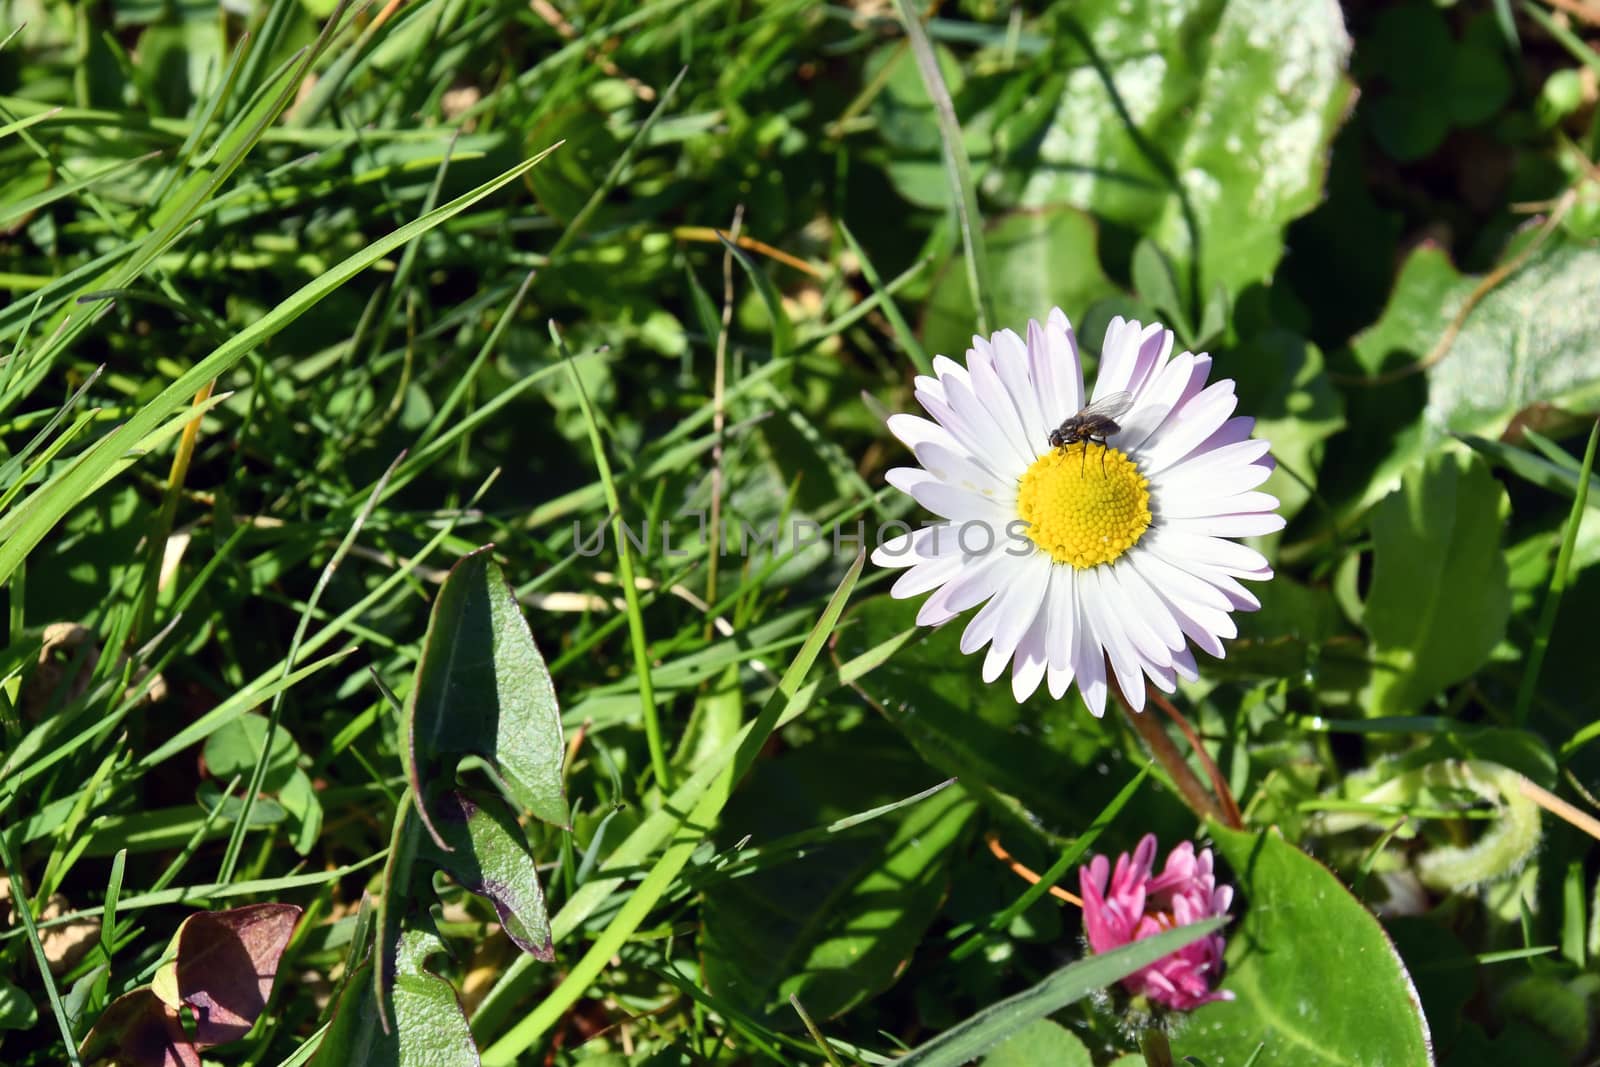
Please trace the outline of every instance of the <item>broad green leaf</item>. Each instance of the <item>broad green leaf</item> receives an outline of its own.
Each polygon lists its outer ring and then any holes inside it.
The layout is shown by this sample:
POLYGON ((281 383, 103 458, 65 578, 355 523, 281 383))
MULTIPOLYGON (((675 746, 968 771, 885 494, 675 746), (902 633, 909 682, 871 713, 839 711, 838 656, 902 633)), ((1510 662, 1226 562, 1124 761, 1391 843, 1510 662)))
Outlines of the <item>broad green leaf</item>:
MULTIPOLYGON (((224 724, 207 738, 203 751, 206 769, 212 777, 225 783, 235 775, 249 777, 266 736, 266 717, 258 713, 250 713, 224 724)), ((274 732, 271 751, 267 758, 267 771, 262 787, 268 792, 276 793, 286 786, 295 769, 300 750, 288 731, 280 727, 274 732)))
POLYGON ((1505 47, 1497 38, 1492 19, 1481 15, 1470 22, 1463 41, 1453 40, 1448 23, 1435 4, 1419 1, 1391 6, 1378 15, 1361 56, 1362 66, 1388 84, 1372 99, 1368 112, 1372 133, 1384 150, 1400 161, 1420 160, 1438 148, 1452 127, 1473 125, 1492 116, 1513 90, 1502 56, 1505 47))
POLYGON ((424 837, 420 853, 450 873, 465 888, 491 901, 509 938, 523 950, 544 961, 554 960, 549 919, 533 856, 513 810, 496 794, 448 791, 438 799, 434 809, 435 826, 451 849, 447 851, 424 837))
POLYGON ((1135 971, 1218 929, 1224 922, 1219 918, 1159 933, 1104 954, 1093 955, 1063 967, 1033 987, 984 1009, 894 1062, 899 1067, 959 1067, 984 1054, 1023 1027, 1116 982, 1135 971))
POLYGON ((1179 281, 1170 258, 1152 241, 1143 238, 1135 247, 1130 265, 1135 292, 1156 310, 1176 333, 1179 343, 1186 345, 1195 341, 1186 309, 1186 302, 1179 291, 1179 281))
POLYGON ((418 867, 419 854, 427 834, 420 828, 420 808, 408 788, 397 808, 391 832, 390 844, 382 873, 373 929, 376 982, 371 987, 374 997, 372 1001, 387 1031, 393 1029, 393 1009, 390 1003, 399 973, 399 948, 405 935, 404 925, 413 908, 414 898, 427 871, 418 867))
POLYGON ((296 768, 279 794, 279 802, 295 824, 293 846, 299 855, 308 855, 320 835, 323 818, 322 807, 313 783, 304 770, 296 768))
POLYGON ((1325 441, 1345 425, 1342 400, 1325 373, 1322 352, 1308 340, 1286 331, 1271 329, 1218 359, 1218 375, 1233 377, 1238 385, 1239 412, 1256 418, 1255 435, 1271 442, 1272 454, 1279 465, 1260 489, 1276 496, 1280 502, 1279 512, 1287 518, 1298 513, 1311 496, 1303 479, 1314 480, 1322 462, 1325 441))
POLYGON ((1373 578, 1362 621, 1374 641, 1376 658, 1369 711, 1374 714, 1393 714, 1415 708, 1445 687, 1468 676, 1481 665, 1504 634, 1510 603, 1508 569, 1499 545, 1505 493, 1479 456, 1451 451, 1434 455, 1373 509, 1370 521, 1374 553, 1373 578))
POLYGON ((453 783, 460 757, 472 755, 485 759, 513 798, 540 819, 565 828, 568 815, 561 770, 564 753, 560 716, 553 684, 518 603, 487 546, 463 558, 450 573, 435 599, 414 685, 406 704, 408 775, 423 822, 431 824, 430 797, 453 783))
POLYGON ((1258 833, 1231 831, 1213 824, 1210 831, 1239 892, 1233 911, 1241 916, 1228 931, 1227 975, 1222 984, 1236 999, 1209 1004, 1195 1011, 1173 1040, 1174 1059, 1193 1054, 1212 1067, 1239 1067, 1264 1042, 1256 1067, 1353 1067, 1366 1064, 1425 1065, 1433 1063, 1428 1028, 1409 975, 1376 918, 1328 870, 1272 829, 1258 833))
MULTIPOLYGON (((237 794, 224 796, 218 784, 214 782, 202 782, 196 790, 196 801, 207 814, 221 806, 220 820, 224 825, 235 822, 243 815, 244 805, 237 794)), ((251 806, 247 826, 252 829, 275 826, 283 822, 287 813, 281 804, 270 798, 260 798, 251 806)), ((192 821, 194 812, 178 809, 177 815, 182 822, 192 821)), ((147 813, 147 815, 157 815, 169 813, 147 813)))
POLYGON ((1062 7, 1052 75, 996 129, 996 143, 1008 149, 1004 170, 992 166, 984 190, 1010 205, 1032 208, 1072 205, 1144 234, 1180 261, 1191 301, 1222 281, 1233 293, 1270 276, 1282 252, 1284 226, 1318 203, 1330 138, 1350 102, 1351 88, 1343 73, 1351 45, 1339 6, 1319 0, 1092 0, 1062 7))
MULTIPOLYGON (((316 842, 322 823, 322 808, 311 778, 297 765, 302 752, 286 729, 279 727, 273 734, 272 750, 268 757, 262 788, 264 793, 276 795, 278 802, 272 810, 280 809, 291 817, 294 827, 293 844, 297 853, 307 855, 316 842)), ((226 722, 207 738, 203 751, 207 771, 218 782, 225 783, 237 775, 243 781, 249 779, 266 733, 266 718, 257 712, 226 722)), ((235 814, 242 805, 236 796, 225 802, 225 814, 235 814)), ((217 794, 213 785, 202 786, 202 798, 210 805, 217 794)), ((256 821, 256 806, 252 805, 252 826, 256 821)))
MULTIPOLYGON (((1363 498, 1364 505, 1383 493, 1392 478, 1447 434, 1499 438, 1518 414, 1542 403, 1585 414, 1600 411, 1600 320, 1590 313, 1593 280, 1600 271, 1600 249, 1555 236, 1499 284, 1484 292, 1442 354, 1437 346, 1482 278, 1459 274, 1443 250, 1428 243, 1408 256, 1380 320, 1355 338, 1350 351, 1368 375, 1391 374, 1431 358, 1437 361, 1426 369, 1427 397, 1418 433, 1403 436, 1363 498)), ((1398 386, 1384 385, 1378 391, 1393 392, 1398 386)))
POLYGON ((0 1030, 24 1030, 31 1029, 37 1021, 37 1010, 32 1000, 27 993, 7 979, 0 978, 0 1030))
POLYGON ((364 963, 345 988, 313 1063, 322 1067, 344 1067, 358 1063, 370 1067, 479 1067, 478 1051, 459 1002, 450 984, 420 967, 397 976, 388 1002, 393 1031, 385 1031, 372 995, 373 966, 364 963))
POLYGON ((1039 1019, 1018 1030, 989 1053, 982 1061, 984 1067, 1092 1067, 1093 1061, 1086 1047, 1070 1030, 1048 1019, 1039 1019))
MULTIPOLYGON (((1008 327, 1023 334, 1029 317, 1043 322, 1052 307, 1061 306, 1075 322, 1090 303, 1118 292, 1102 270, 1097 251, 1098 232, 1094 219, 1070 207, 1005 215, 986 229, 985 244, 996 318, 994 329, 1008 327)), ((970 345, 978 319, 960 254, 953 254, 946 265, 927 303, 923 325, 923 341, 929 351, 959 357, 970 345)))
MULTIPOLYGON (((814 1018, 838 1016, 890 985, 922 938, 944 895, 949 848, 975 811, 973 802, 954 787, 912 806, 898 815, 806 848, 801 855, 742 877, 714 882, 706 891, 701 949, 704 978, 713 994, 772 1025, 798 1025, 787 997, 797 995, 814 1018)), ((817 741, 760 767, 723 816, 729 839, 750 835, 753 846, 822 825, 927 787, 930 771, 909 753, 903 740, 881 727, 855 730, 835 742, 817 741)))
POLYGON ((1435 151, 1451 127, 1450 105, 1453 43, 1445 17, 1429 2, 1395 3, 1379 14, 1358 58, 1363 66, 1382 72, 1387 89, 1374 95, 1367 110, 1370 131, 1382 149, 1395 159, 1411 162, 1435 151))

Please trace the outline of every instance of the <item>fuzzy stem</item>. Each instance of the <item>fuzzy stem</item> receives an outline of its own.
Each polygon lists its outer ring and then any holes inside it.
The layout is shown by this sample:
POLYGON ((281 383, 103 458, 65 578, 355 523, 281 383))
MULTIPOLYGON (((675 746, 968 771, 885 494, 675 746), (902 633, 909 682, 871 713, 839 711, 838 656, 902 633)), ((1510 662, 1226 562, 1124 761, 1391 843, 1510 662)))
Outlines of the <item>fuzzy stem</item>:
POLYGON ((1165 1028, 1158 1023, 1147 1026, 1142 1030, 1140 1038, 1140 1050, 1144 1057, 1147 1067, 1175 1067, 1172 1053, 1165 1028))

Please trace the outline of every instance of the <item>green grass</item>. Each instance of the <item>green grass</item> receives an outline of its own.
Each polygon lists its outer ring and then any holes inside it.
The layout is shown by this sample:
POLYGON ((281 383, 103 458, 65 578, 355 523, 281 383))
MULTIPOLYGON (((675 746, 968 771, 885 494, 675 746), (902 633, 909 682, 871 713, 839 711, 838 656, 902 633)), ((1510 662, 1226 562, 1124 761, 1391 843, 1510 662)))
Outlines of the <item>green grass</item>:
MULTIPOLYGON (((487 1064, 805 1064, 1109 1062, 1138 1053, 1116 958, 1085 962, 1079 915, 996 860, 986 838, 1070 891, 1090 854, 1130 849, 1144 833, 1214 842, 1235 903, 1227 984, 1240 998, 1201 1009, 1171 1043, 1211 1067, 1404 1058, 1427 1022, 1440 1064, 1586 1062, 1595 1055, 1597 854, 1581 824, 1600 788, 1592 651, 1597 578, 1593 478, 1600 316, 1585 297, 1600 266, 1600 122, 1578 74, 1595 63, 1595 34, 1536 4, 1214 4, 1076 3, 816 4, 798 0, 176 4, 10 3, 0 8, 0 564, 8 638, 0 671, 0 1061, 22 1067, 71 1062, 91 1029, 160 984, 174 934, 191 914, 276 902, 303 909, 258 1022, 206 1060, 263 1067, 313 1062, 320 1042, 402 1064, 425 1037, 487 1064), (1182 798, 1216 786, 1183 732, 1153 708, 1144 731, 1041 694, 1020 706, 955 647, 958 623, 929 633, 870 561, 876 528, 923 514, 883 476, 909 459, 882 419, 915 408, 913 379, 987 329, 1020 328, 1061 305, 1092 367, 1110 317, 1168 318, 1203 341, 1274 449, 1287 530, 1257 543, 1278 568, 1227 650, 1172 698, 1241 807, 1250 838, 1207 823, 1182 798), (404 812, 446 788, 495 792, 500 752, 409 782, 411 706, 433 604, 456 562, 487 544, 529 624, 559 704, 567 826, 528 816, 503 852, 453 856, 404 812), (462 871, 490 860, 542 884, 555 961, 519 952, 462 871), (814 532, 818 544, 750 541, 775 525, 814 532), (1560 815, 1523 778, 1574 806, 1560 815)), ((506 664, 506 648, 455 648, 452 663, 506 664)))

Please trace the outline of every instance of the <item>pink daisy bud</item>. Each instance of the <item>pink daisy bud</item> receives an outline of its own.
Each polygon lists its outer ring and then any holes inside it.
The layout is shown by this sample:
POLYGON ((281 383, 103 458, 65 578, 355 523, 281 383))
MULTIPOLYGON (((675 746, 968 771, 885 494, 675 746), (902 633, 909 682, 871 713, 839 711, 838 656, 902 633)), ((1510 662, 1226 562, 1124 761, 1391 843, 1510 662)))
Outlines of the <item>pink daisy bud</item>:
MULTIPOLYGON (((1160 876, 1153 873, 1158 846, 1155 834, 1144 835, 1133 853, 1119 856, 1113 871, 1106 857, 1097 855, 1079 871, 1084 927, 1091 952, 1099 954, 1170 929, 1226 914, 1234 893, 1231 886, 1217 886, 1210 849, 1196 854, 1192 843, 1184 841, 1173 849, 1160 876)), ((1189 1011, 1211 1001, 1232 999, 1233 993, 1214 989, 1222 974, 1225 938, 1214 932, 1129 975, 1121 983, 1129 993, 1147 998, 1153 1004, 1175 1010, 1189 1011)))

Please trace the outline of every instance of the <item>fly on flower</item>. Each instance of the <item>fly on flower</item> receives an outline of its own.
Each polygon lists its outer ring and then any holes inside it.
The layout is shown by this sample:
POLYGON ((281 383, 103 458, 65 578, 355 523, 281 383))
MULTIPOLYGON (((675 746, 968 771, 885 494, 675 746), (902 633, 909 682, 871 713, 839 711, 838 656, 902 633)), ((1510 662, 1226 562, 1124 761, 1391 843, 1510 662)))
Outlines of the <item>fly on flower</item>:
POLYGON ((1058 700, 1076 683, 1092 713, 1103 715, 1111 677, 1136 711, 1145 703, 1145 679, 1171 693, 1178 678, 1197 678, 1191 644, 1219 658, 1237 631, 1230 613, 1261 606, 1240 580, 1266 580, 1273 574, 1264 557, 1233 539, 1274 532, 1284 526, 1275 497, 1255 490, 1274 469, 1267 442, 1251 438, 1253 419, 1237 416, 1233 381, 1207 383, 1212 361, 1206 354, 1174 353, 1172 332, 1115 317, 1107 330, 1093 391, 1087 393, 1073 331, 1061 309, 1053 309, 1043 325, 1030 320, 1025 339, 1009 329, 973 341, 964 365, 941 355, 934 360, 934 375, 916 378, 916 397, 932 419, 901 413, 888 419, 889 429, 911 449, 921 466, 892 469, 887 480, 939 517, 939 521, 881 544, 872 556, 879 565, 907 569, 890 590, 898 598, 928 595, 916 617, 920 625, 939 625, 977 607, 960 640, 965 655, 988 646, 981 674, 991 683, 1010 665, 1014 697, 1023 701, 1044 683, 1058 700))
POLYGON ((1047 439, 1051 447, 1065 450, 1075 443, 1083 443, 1082 455, 1086 460, 1089 443, 1100 444, 1104 457, 1106 439, 1120 431, 1120 425, 1115 421, 1130 411, 1134 399, 1131 392, 1120 391, 1104 397, 1064 420, 1058 428, 1051 431, 1047 439))

